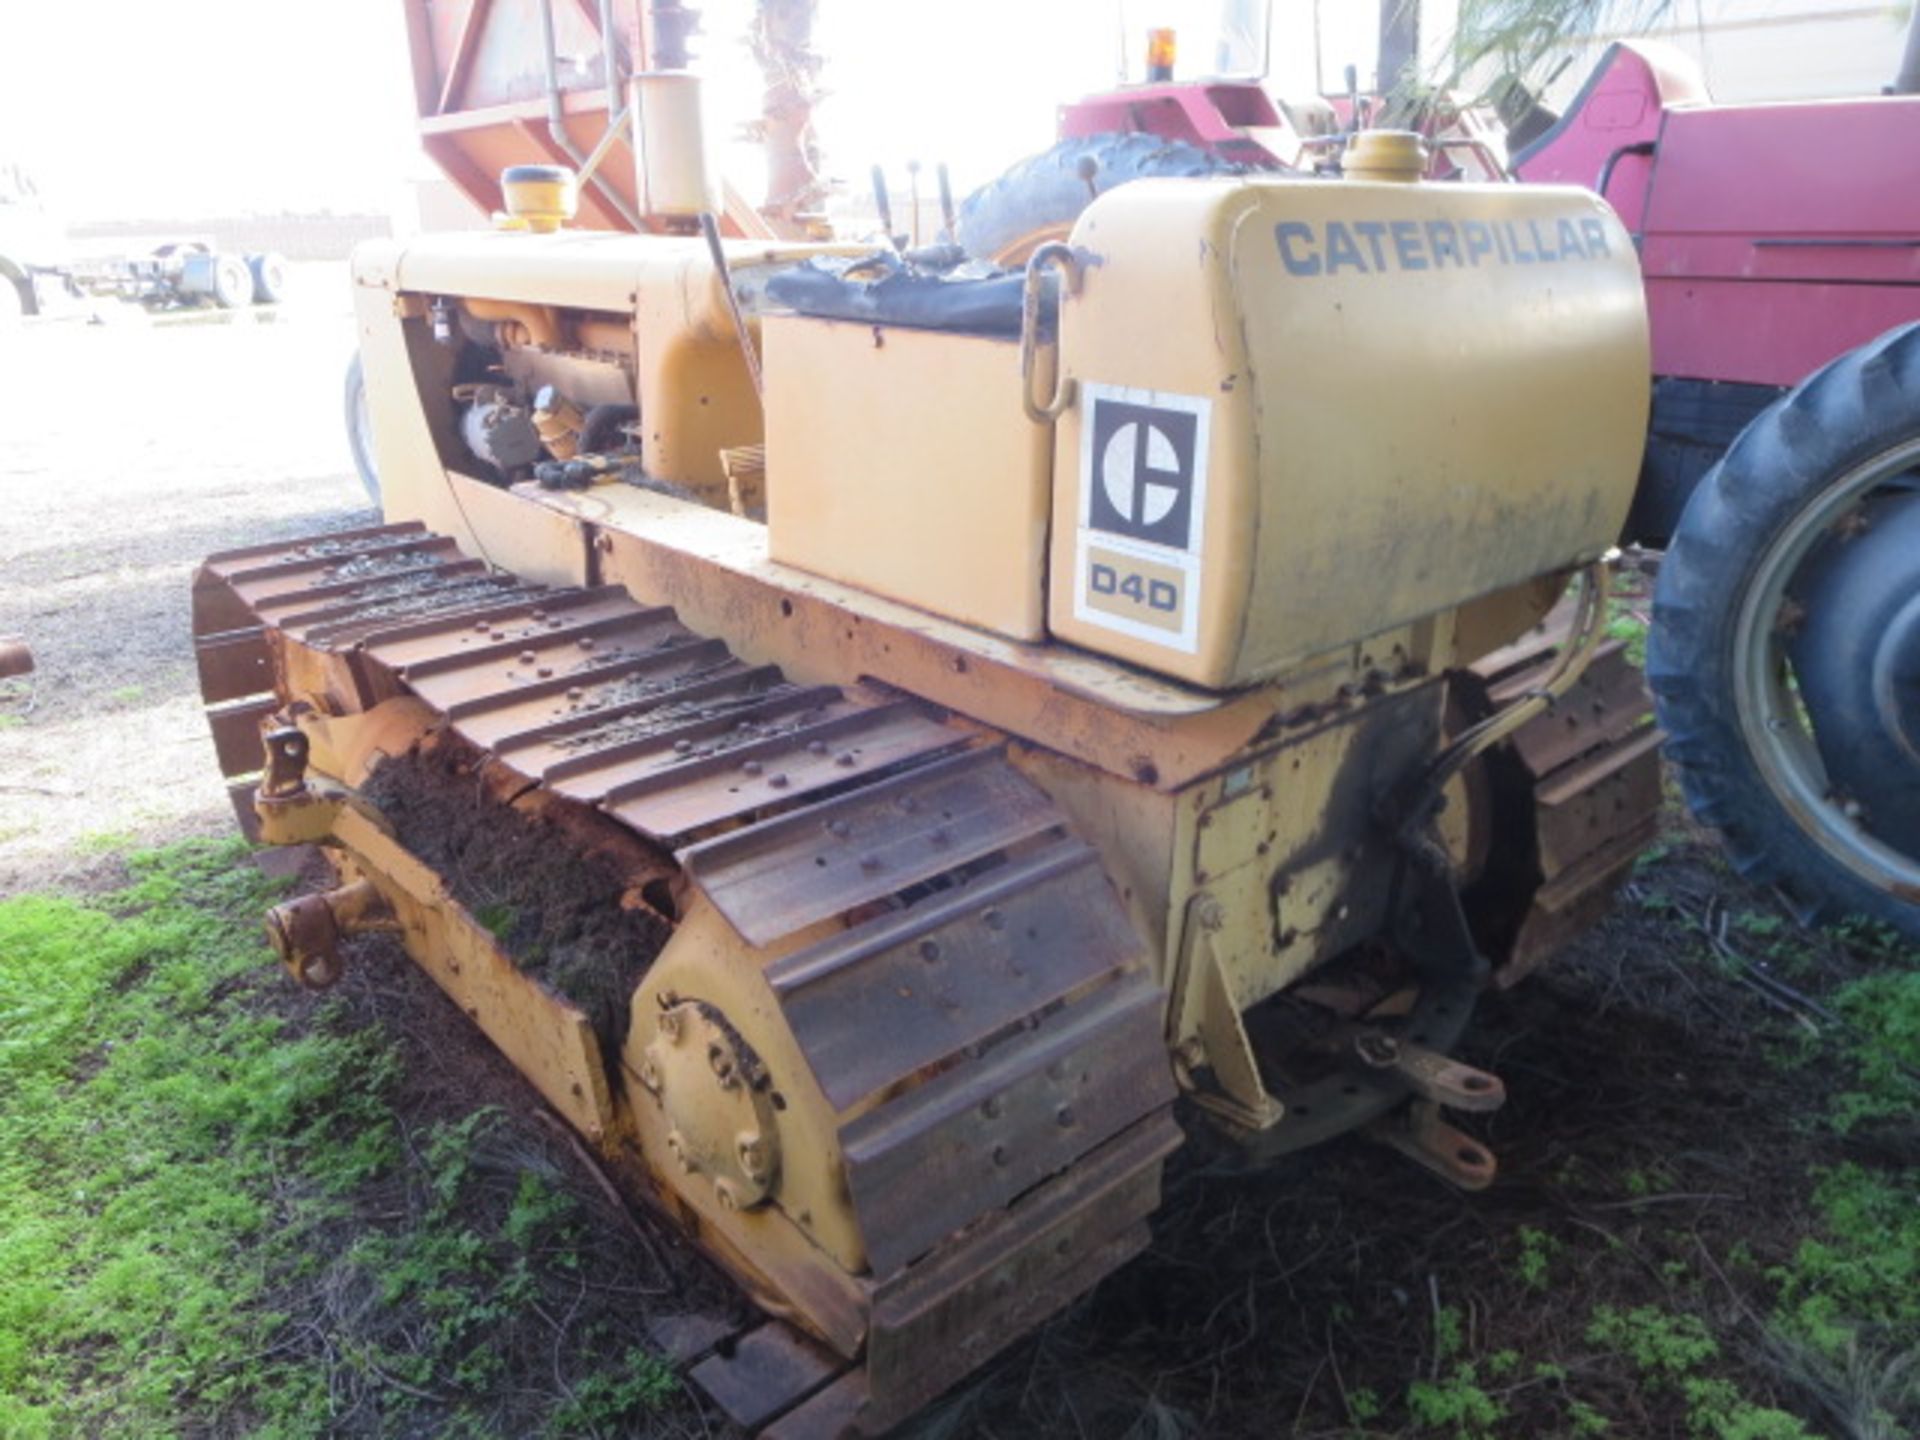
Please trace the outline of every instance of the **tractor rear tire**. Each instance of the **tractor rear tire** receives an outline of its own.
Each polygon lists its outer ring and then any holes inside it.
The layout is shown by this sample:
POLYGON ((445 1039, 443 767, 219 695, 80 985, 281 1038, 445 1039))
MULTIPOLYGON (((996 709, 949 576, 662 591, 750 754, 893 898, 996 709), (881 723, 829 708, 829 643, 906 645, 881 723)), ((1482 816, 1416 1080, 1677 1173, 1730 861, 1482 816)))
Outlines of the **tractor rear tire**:
POLYGON ((383 503, 376 463, 361 357, 356 353, 346 372, 344 396, 347 437, 356 471, 372 505, 378 510, 383 503))
POLYGON ((1040 244, 1065 238, 1096 192, 1102 194, 1132 180, 1162 177, 1184 178, 1243 173, 1245 168, 1191 144, 1147 133, 1107 132, 1062 140, 1049 150, 1025 159, 967 197, 956 215, 954 240, 973 258, 1008 266, 1021 266, 1040 244))
POLYGON ((1860 914, 1920 936, 1920 543, 1920 324, 1895 330, 1831 362, 1755 418, 1698 486, 1677 526, 1657 581, 1647 672, 1672 761, 1693 814, 1721 833, 1734 866, 1753 883, 1777 887, 1805 924, 1860 914))

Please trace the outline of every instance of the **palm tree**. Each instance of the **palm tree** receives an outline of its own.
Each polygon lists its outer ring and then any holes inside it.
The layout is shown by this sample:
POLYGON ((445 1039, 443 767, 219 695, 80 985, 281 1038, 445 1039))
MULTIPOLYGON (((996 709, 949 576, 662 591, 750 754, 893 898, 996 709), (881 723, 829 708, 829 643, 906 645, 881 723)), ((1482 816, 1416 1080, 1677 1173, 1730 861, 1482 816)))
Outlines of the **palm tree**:
POLYGON ((812 34, 818 0, 759 0, 749 42, 761 69, 765 86, 761 116, 752 128, 763 145, 767 167, 766 195, 760 209, 782 234, 804 234, 806 218, 820 207, 826 191, 819 172, 820 154, 812 123, 812 109, 819 96, 821 58, 813 45, 812 34))
POLYGON ((1486 92, 1495 99, 1517 86, 1538 90, 1571 54, 1569 41, 1607 29, 1636 30, 1652 27, 1672 10, 1674 0, 1459 0, 1457 25, 1432 73, 1422 75, 1417 64, 1420 0, 1381 0, 1382 85, 1391 91, 1393 108, 1418 108, 1438 92, 1471 86, 1474 76, 1492 76, 1486 92))
POLYGON ((1523 81, 1539 81, 1550 67, 1567 52, 1568 41, 1606 30, 1645 30, 1662 20, 1673 9, 1673 0, 1462 0, 1451 60, 1454 80, 1492 59, 1501 72, 1523 81))

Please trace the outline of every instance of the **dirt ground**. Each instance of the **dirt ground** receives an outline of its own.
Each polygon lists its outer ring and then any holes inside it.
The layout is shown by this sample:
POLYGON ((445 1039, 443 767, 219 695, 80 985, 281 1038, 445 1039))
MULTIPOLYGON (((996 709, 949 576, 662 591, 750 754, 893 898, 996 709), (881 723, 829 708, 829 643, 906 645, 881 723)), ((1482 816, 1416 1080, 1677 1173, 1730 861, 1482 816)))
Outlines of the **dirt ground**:
POLYGON ((372 514, 352 469, 343 422, 343 383, 354 340, 344 264, 294 265, 290 299, 279 308, 228 315, 150 317, 134 307, 109 307, 104 325, 75 320, 33 322, 0 338, 0 638, 23 638, 32 645, 39 669, 27 679, 0 683, 0 893, 36 887, 88 867, 88 836, 125 835, 147 844, 214 829, 226 816, 198 703, 189 632, 189 580, 196 561, 209 551, 368 521, 372 514))

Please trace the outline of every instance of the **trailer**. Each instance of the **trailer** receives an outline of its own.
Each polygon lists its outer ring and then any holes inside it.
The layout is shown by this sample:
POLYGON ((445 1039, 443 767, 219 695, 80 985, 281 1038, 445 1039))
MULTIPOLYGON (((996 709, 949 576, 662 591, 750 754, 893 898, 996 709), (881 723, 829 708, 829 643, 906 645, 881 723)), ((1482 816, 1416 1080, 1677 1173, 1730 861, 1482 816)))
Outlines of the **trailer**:
POLYGON ((81 253, 45 206, 31 177, 18 165, 0 164, 0 325, 26 316, 50 316, 83 310, 99 298, 133 302, 150 309, 213 307, 228 310, 279 302, 285 293, 286 261, 276 252, 234 253, 218 249, 206 238, 167 239, 142 255, 88 255, 81 253))

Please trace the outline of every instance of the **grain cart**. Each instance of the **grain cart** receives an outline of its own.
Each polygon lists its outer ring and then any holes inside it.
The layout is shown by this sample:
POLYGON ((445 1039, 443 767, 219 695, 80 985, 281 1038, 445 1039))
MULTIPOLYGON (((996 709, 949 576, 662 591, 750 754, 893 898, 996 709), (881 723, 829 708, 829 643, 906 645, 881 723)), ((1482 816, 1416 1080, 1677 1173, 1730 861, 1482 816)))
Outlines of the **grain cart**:
MULTIPOLYGON (((1778 888, 1805 921, 1865 913, 1920 937, 1920 520, 1913 452, 1920 443, 1920 333, 1906 328, 1920 313, 1920 220, 1911 159, 1920 125, 1920 66, 1909 64, 1891 94, 1869 98, 1735 106, 1712 104, 1697 67, 1671 47, 1633 41, 1609 47, 1563 117, 1543 110, 1509 84, 1515 179, 1591 186, 1619 210, 1642 256, 1651 322, 1653 399, 1640 485, 1622 540, 1664 548, 1647 669, 1683 788, 1696 815, 1721 832, 1741 873, 1778 888)), ((1218 44, 1188 36, 1223 73, 1175 82, 1170 73, 1063 107, 1059 143, 974 193, 960 208, 955 237, 975 254, 1012 263, 1066 233, 1093 196, 1138 178, 1321 168, 1334 161, 1375 103, 1357 96, 1284 102, 1263 89, 1266 5, 1224 4, 1218 44)), ((1429 172, 1489 171, 1483 116, 1440 99, 1422 117, 1438 133, 1429 172)), ((1355 266, 1383 263, 1363 249, 1355 266)))

